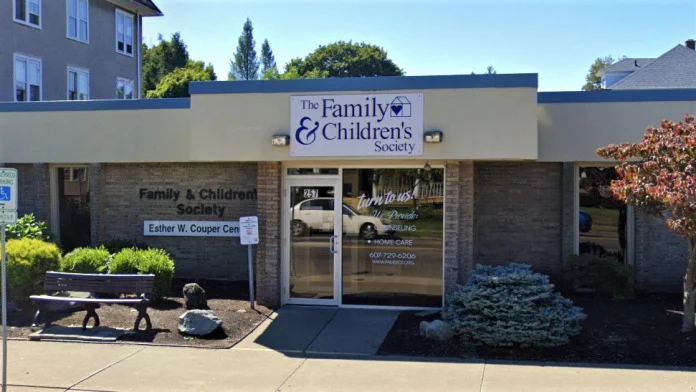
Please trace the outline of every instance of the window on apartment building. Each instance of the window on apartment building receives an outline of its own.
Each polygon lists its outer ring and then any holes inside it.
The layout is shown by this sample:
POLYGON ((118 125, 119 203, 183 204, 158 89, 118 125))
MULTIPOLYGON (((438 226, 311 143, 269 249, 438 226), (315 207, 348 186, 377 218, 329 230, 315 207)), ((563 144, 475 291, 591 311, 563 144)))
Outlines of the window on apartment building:
POLYGON ((78 181, 87 182, 87 167, 62 167, 64 181, 74 182, 78 181))
POLYGON ((89 71, 84 69, 68 67, 68 100, 89 100, 89 71))
POLYGON ((67 0, 67 29, 68 37, 83 42, 88 42, 89 38, 89 5, 88 0, 67 0))
POLYGON ((14 59, 15 98, 15 101, 40 101, 42 92, 42 65, 41 60, 36 58, 15 54, 14 59))
POLYGON ((14 0, 14 20, 17 22, 40 28, 41 26, 41 0, 14 0))
POLYGON ((134 99, 134 81, 129 79, 121 78, 117 78, 117 99, 134 99))
POLYGON ((132 56, 134 47, 133 33, 134 27, 134 20, 133 15, 116 9, 116 51, 120 53, 132 56))

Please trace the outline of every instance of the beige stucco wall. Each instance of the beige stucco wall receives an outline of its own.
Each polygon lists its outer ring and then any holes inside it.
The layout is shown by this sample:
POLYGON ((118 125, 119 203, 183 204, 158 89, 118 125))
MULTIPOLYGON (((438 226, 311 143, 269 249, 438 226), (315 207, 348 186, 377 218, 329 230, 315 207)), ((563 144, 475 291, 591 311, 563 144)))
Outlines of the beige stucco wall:
POLYGON ((554 162, 600 162, 605 160, 596 155, 596 149, 612 143, 638 142, 649 126, 659 126, 663 118, 678 122, 688 113, 696 114, 696 102, 692 101, 666 102, 610 102, 588 103, 555 103, 538 105, 538 125, 539 161, 554 162))
POLYGON ((156 110, 129 110, 6 112, 0 112, 0 161, 16 163, 56 163, 123 162, 183 162, 189 160, 189 109, 158 109, 156 110))
MULTIPOLYGON (((404 159, 537 159, 536 88, 472 88, 468 89, 401 90, 397 93, 424 93, 424 130, 437 129, 443 131, 443 144, 424 144, 423 156, 403 157, 404 159)), ((302 94, 278 93, 264 94, 205 94, 193 96, 191 108, 191 159, 207 161, 229 160, 242 161, 308 159, 300 157, 291 157, 289 147, 271 147, 271 138, 276 132, 291 135, 290 124, 290 96, 302 94)), ((360 94, 362 92, 320 92, 306 95, 360 94)), ((348 159, 363 159, 366 157, 344 157, 348 159)), ((379 93, 390 93, 395 91, 379 91, 379 93)), ((333 157, 315 159, 328 160, 333 157)), ((383 157, 370 157, 377 160, 383 157)), ((384 157, 390 159, 402 157, 384 157)))

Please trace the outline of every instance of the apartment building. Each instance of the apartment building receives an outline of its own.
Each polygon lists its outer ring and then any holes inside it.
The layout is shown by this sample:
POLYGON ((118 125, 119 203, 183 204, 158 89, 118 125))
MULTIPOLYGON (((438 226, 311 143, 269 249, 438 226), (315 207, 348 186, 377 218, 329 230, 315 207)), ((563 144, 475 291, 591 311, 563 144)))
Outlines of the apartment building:
POLYGON ((141 60, 142 22, 144 17, 163 16, 160 10, 151 0, 3 0, 0 4, 0 18, 4 19, 0 25, 0 101, 40 101, 114 99, 135 99, 141 97, 141 60))

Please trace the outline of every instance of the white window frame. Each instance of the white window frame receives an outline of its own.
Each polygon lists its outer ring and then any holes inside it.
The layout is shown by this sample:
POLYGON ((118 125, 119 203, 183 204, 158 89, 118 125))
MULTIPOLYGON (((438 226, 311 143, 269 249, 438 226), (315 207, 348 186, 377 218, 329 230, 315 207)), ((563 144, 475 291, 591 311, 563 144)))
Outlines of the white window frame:
POLYGON ((115 48, 116 52, 133 58, 136 50, 135 33, 135 22, 134 15, 116 8, 115 17, 115 48), (119 50, 118 45, 119 43, 118 22, 119 14, 124 18, 123 31, 123 51, 119 50), (126 20, 130 18, 131 24, 131 44, 132 48, 130 54, 126 49, 127 45, 126 32, 126 20))
MULTIPOLYGON (((42 59, 40 58, 18 53, 14 53, 13 60, 13 79, 12 81, 13 85, 12 89, 14 102, 19 102, 21 101, 17 101, 16 87, 17 79, 16 64, 17 60, 24 60, 27 64, 25 68, 26 91, 25 93, 27 98, 29 98, 31 93, 29 87, 28 76, 29 62, 37 62, 39 66, 40 73, 39 82, 39 101, 43 101, 43 74, 42 59)), ((26 100, 21 102, 37 102, 33 101, 26 100)))
POLYGON ((117 99, 136 99, 135 84, 135 80, 122 77, 117 77, 116 80, 117 91, 116 92, 116 97, 117 99), (125 95, 125 84, 127 84, 130 83, 132 87, 132 98, 126 98, 125 95), (123 98, 119 98, 118 95, 118 86, 119 82, 123 82, 124 84, 124 96, 123 98))
POLYGON ((13 7, 13 18, 14 22, 21 24, 41 30, 42 28, 43 17, 42 8, 42 0, 19 0, 24 1, 25 5, 26 14, 25 16, 27 20, 17 19, 16 14, 16 8, 17 0, 11 0, 13 7), (38 3, 39 11, 39 24, 34 24, 29 22, 29 3, 38 3))
POLYGON ((71 17, 70 12, 70 2, 73 0, 66 0, 66 34, 67 38, 75 41, 84 43, 89 44, 90 31, 89 16, 89 0, 74 0, 76 4, 76 13, 75 17, 76 21, 76 36, 70 36, 70 21, 71 17), (80 38, 80 24, 81 20, 85 22, 87 26, 86 37, 84 40, 80 38), (86 5, 87 11, 86 19, 82 20, 80 17, 80 5, 83 1, 86 5))
POLYGON ((87 96, 86 100, 90 100, 90 73, 89 69, 71 66, 68 66, 67 69, 67 92, 66 90, 67 99, 70 100, 70 93, 71 89, 70 80, 70 73, 75 71, 76 75, 76 80, 78 87, 77 94, 79 99, 80 92, 79 87, 79 74, 86 74, 87 80, 87 87, 86 96, 87 96))

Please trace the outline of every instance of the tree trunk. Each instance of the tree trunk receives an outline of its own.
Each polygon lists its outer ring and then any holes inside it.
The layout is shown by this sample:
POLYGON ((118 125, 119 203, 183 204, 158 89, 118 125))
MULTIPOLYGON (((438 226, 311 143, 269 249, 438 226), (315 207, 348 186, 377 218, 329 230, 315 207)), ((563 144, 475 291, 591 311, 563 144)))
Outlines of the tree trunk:
POLYGON ((686 272, 684 277, 683 288, 683 295, 684 313, 682 327, 682 332, 692 332, 696 327, 696 290, 694 287, 694 283, 696 271, 696 237, 691 237, 689 240, 689 259, 686 272))

